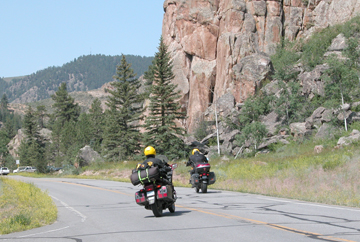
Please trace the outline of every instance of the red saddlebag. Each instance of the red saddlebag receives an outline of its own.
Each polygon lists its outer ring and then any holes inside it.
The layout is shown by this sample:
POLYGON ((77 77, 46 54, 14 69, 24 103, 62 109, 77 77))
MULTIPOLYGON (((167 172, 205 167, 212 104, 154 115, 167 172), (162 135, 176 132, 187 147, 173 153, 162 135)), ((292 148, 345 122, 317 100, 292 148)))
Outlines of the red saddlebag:
POLYGON ((135 200, 138 205, 143 205, 143 207, 146 203, 146 199, 145 192, 144 192, 139 191, 135 193, 135 200))
POLYGON ((171 186, 172 185, 166 185, 165 187, 165 185, 163 186, 159 189, 157 191, 157 199, 159 200, 168 201, 172 201, 173 199, 173 190, 171 186))

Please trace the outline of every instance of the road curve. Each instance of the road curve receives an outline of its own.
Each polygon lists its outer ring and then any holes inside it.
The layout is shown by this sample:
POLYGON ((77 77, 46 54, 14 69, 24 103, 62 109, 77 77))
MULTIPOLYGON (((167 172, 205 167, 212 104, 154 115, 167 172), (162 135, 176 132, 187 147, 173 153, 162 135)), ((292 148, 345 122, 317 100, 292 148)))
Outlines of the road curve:
POLYGON ((15 176, 9 178, 33 183, 40 188, 47 191, 58 207, 58 219, 54 224, 26 231, 0 236, 0 241, 52 242, 69 241, 83 242, 114 241, 177 241, 241 241, 258 242, 274 241, 278 242, 335 241, 345 242, 360 241, 360 209, 326 205, 255 195, 209 189, 207 194, 197 193, 191 188, 176 188, 178 196, 175 213, 164 212, 163 217, 159 218, 154 217, 151 211, 137 205, 134 200, 134 192, 140 188, 127 183, 108 181, 84 179, 44 178, 32 178, 15 176))

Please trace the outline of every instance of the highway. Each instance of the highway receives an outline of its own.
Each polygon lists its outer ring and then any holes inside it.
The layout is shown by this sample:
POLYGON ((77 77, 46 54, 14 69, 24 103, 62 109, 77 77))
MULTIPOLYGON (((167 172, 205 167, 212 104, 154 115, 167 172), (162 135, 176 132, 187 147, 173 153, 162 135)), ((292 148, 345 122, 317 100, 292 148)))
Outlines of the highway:
POLYGON ((11 176, 10 179, 17 179, 34 184, 47 192, 52 197, 58 208, 58 219, 54 224, 26 231, 0 236, 0 241, 22 241, 51 242, 70 241, 83 242, 114 241, 176 241, 195 241, 208 242, 212 241, 287 242, 360 241, 360 209, 314 203, 249 194, 216 190, 209 189, 207 194, 195 193, 194 189, 176 187, 178 197, 175 214, 164 210, 163 217, 155 218, 151 210, 146 210, 135 203, 134 194, 141 187, 135 187, 128 183, 100 180, 56 178, 35 178, 16 176, 11 176))

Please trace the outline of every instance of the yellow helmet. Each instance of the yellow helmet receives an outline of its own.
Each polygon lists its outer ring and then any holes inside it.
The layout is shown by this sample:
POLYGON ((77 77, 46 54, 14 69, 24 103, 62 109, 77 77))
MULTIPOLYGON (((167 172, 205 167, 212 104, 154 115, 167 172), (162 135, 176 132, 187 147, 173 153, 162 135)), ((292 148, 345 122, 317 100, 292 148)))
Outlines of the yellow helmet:
POLYGON ((192 150, 192 154, 193 156, 196 151, 200 152, 199 149, 196 148, 192 150))
POLYGON ((156 152, 155 148, 151 147, 153 146, 149 146, 145 148, 144 152, 145 156, 154 155, 155 157, 156 153, 156 152))

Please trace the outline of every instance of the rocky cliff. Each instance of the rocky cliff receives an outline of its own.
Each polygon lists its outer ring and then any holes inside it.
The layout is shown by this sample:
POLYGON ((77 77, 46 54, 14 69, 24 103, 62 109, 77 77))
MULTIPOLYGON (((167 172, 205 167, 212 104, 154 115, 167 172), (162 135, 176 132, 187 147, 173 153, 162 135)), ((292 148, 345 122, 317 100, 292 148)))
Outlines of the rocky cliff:
POLYGON ((227 93, 231 93, 235 98, 235 103, 241 103, 261 86, 263 81, 267 79, 272 68, 269 56, 274 53, 276 44, 280 41, 282 37, 292 40, 309 36, 315 31, 322 28, 349 20, 360 12, 360 0, 165 0, 164 5, 164 14, 162 36, 172 56, 174 65, 175 82, 182 93, 181 102, 189 117, 186 124, 188 131, 193 131, 205 110, 220 97, 227 93))

